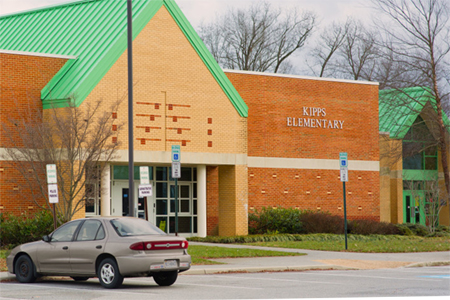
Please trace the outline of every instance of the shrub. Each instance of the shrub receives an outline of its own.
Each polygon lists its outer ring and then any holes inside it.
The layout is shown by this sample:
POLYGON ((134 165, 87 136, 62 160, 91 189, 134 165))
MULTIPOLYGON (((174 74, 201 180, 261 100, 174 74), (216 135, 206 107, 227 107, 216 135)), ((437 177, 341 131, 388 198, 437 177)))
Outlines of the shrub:
POLYGON ((406 236, 411 236, 415 235, 413 231, 405 224, 398 224, 394 225, 396 226, 400 233, 398 234, 406 236))
POLYGON ((339 234, 344 233, 344 219, 339 216, 329 214, 331 213, 309 211, 305 211, 301 214, 300 218, 303 228, 303 232, 308 234, 313 233, 326 233, 339 234))
POLYGON ((300 220, 301 211, 291 208, 278 208, 276 209, 263 207, 261 211, 255 210, 255 212, 249 214, 249 234, 283 233, 287 233, 294 234, 302 232, 302 224, 300 220))
POLYGON ((28 213, 24 213, 19 216, 17 216, 7 213, 0 213, 0 239, 2 248, 11 248, 20 244, 40 240, 42 236, 50 233, 53 229, 53 217, 51 212, 42 210, 32 215, 28 213))
POLYGON ((395 235, 401 233, 400 229, 395 225, 390 223, 384 222, 379 222, 372 220, 353 220, 348 222, 348 229, 349 233, 355 234, 368 235, 376 234, 389 235, 395 235))

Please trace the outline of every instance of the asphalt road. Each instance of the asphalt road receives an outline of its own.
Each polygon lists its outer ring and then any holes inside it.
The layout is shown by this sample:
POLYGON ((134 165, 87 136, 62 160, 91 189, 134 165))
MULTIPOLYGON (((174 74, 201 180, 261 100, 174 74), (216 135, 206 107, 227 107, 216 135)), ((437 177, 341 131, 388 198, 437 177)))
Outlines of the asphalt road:
POLYGON ((334 298, 371 297, 450 296, 450 266, 440 267, 402 268, 395 269, 328 271, 284 272, 266 273, 240 273, 205 275, 180 275, 176 283, 170 287, 158 287, 151 278, 141 278, 125 279, 123 286, 119 289, 113 290, 108 290, 101 287, 96 278, 82 283, 64 278, 60 280, 42 280, 33 284, 21 284, 17 282, 0 282, 0 300, 13 299, 70 299, 123 300, 130 297, 137 299, 268 299, 299 298, 334 298))

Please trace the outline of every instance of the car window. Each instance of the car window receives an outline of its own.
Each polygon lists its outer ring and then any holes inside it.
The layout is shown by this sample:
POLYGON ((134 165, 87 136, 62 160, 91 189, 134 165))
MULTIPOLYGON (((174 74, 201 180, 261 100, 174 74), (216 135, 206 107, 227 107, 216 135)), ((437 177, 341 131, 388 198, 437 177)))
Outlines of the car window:
POLYGON ((97 239, 97 236, 99 232, 101 228, 102 230, 103 228, 99 220, 86 220, 81 227, 80 231, 78 233, 76 240, 79 241, 88 241, 93 240, 100 239, 104 238, 104 231, 103 230, 97 239), (100 238, 101 234, 103 237, 100 238))
POLYGON ((116 231, 120 236, 127 236, 148 235, 166 235, 166 233, 151 223, 145 220, 136 218, 117 218, 119 219, 114 219, 110 221, 112 225, 116 231))
POLYGON ((71 241, 75 232, 81 221, 73 221, 68 223, 67 223, 55 230, 51 236, 51 242, 66 242, 71 241))

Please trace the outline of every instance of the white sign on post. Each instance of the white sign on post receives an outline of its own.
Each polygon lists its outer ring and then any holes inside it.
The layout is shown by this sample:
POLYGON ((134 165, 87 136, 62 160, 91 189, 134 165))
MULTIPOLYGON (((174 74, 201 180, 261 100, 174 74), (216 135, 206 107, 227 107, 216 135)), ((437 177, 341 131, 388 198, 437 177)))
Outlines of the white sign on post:
POLYGON ((172 162, 180 162, 180 145, 172 145, 172 162))
POLYGON ((141 185, 148 185, 150 184, 149 179, 149 168, 146 166, 141 166, 140 169, 140 181, 141 185))
POLYGON ((48 164, 46 165, 47 173, 47 183, 50 184, 56 184, 57 182, 57 176, 56 165, 54 164, 48 164))
POLYGON ((348 182, 348 160, 347 153, 344 152, 339 154, 340 175, 340 178, 341 182, 348 182))
POLYGON ((179 162, 172 162, 172 178, 181 178, 181 163, 179 162))
POLYGON ((152 185, 150 184, 145 184, 143 185, 139 185, 139 198, 148 197, 152 196, 152 185))
POLYGON ((49 184, 48 187, 48 189, 49 203, 57 203, 59 202, 58 193, 58 188, 57 184, 49 184))

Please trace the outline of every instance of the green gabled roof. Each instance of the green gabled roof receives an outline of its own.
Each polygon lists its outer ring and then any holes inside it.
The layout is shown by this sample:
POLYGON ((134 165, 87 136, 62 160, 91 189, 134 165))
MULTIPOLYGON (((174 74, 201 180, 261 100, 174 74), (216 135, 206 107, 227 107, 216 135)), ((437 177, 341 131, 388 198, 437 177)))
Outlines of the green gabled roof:
MULTIPOLYGON (((74 96, 77 106, 80 105, 127 48, 127 26, 126 1, 104 0, 83 0, 0 17, 0 49, 76 56, 77 58, 68 61, 41 92, 44 108, 64 106, 69 98, 74 96)), ((133 0, 133 40, 137 36, 162 6, 166 7, 182 31, 241 116, 247 117, 248 107, 237 92, 198 36, 179 8, 173 0, 133 0)))
MULTIPOLYGON (((391 138, 398 139, 403 139, 407 132, 423 109, 428 101, 435 110, 436 108, 435 101, 430 89, 423 87, 412 87, 399 90, 383 90, 379 91, 379 130, 382 132, 389 132, 391 138)), ((450 122, 446 114, 442 111, 444 124, 448 127, 450 122)))

